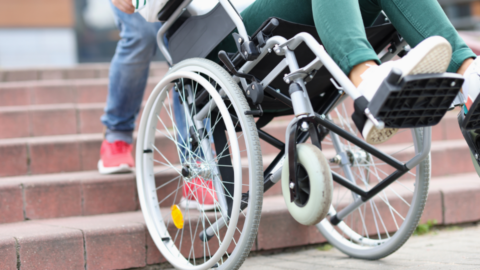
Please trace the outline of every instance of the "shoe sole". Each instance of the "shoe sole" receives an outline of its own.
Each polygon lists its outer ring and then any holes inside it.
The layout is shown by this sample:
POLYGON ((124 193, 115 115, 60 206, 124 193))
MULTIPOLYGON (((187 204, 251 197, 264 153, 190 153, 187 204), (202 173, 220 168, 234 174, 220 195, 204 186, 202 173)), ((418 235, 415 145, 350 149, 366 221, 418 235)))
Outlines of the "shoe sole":
POLYGON ((380 144, 388 140, 392 137, 397 133, 399 129, 397 128, 385 128, 381 130, 378 130, 374 125, 372 121, 368 120, 365 124, 363 134, 362 134, 365 139, 367 143, 374 145, 376 144, 380 144))
MULTIPOLYGON (((403 74, 402 78, 409 75, 426 74, 442 73, 446 71, 450 63, 452 54, 451 46, 445 38, 441 37, 431 37, 417 46, 400 61, 407 64, 400 65, 403 74)), ((385 128, 379 131, 370 120, 367 120, 364 128, 362 134, 368 144, 380 144, 388 140, 398 132, 398 128, 385 128)))
POLYGON ((196 201, 192 200, 188 200, 184 198, 182 198, 179 204, 180 207, 184 209, 196 209, 199 211, 212 211, 219 207, 218 206, 214 204, 200 204, 196 201))
POLYGON ((103 161, 101 160, 99 160, 97 166, 98 170, 100 174, 114 174, 127 173, 134 172, 134 168, 131 167, 127 164, 122 164, 116 167, 104 167, 103 165, 103 161))
POLYGON ((406 60, 402 70, 404 76, 421 74, 444 73, 447 69, 450 63, 452 54, 451 46, 445 38, 436 36, 427 39, 412 50, 411 53, 407 54, 402 60, 406 60))

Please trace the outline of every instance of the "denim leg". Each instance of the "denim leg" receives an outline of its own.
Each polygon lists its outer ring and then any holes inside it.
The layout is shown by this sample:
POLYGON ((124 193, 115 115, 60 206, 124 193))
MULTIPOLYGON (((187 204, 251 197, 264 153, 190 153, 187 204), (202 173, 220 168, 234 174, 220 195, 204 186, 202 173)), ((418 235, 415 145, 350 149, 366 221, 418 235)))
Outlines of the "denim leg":
MULTIPOLYGON (((189 134, 187 131, 187 122, 183 106, 180 102, 180 95, 178 91, 173 91, 173 108, 174 118, 175 124, 177 128, 177 142, 181 145, 179 146, 180 152, 180 159, 181 163, 191 159, 191 158, 199 160, 204 159, 204 155, 200 146, 197 150, 191 157, 188 152, 193 149, 188 149, 189 144, 188 142, 189 138, 189 134)), ((211 134, 211 119, 206 119, 202 122, 204 123, 205 130, 202 135, 206 135, 210 137, 211 144, 213 141, 213 137, 211 134)))
POLYGON ((156 52, 156 33, 160 26, 160 23, 147 23, 139 13, 129 14, 123 13, 112 4, 112 9, 114 13, 116 22, 119 29, 121 39, 117 45, 116 51, 111 63, 109 77, 110 81, 106 107, 104 108, 105 113, 101 118, 102 123, 107 127, 106 139, 111 142, 117 140, 122 140, 128 143, 132 143, 132 135, 135 125, 135 121, 140 109, 148 77, 150 63, 156 52))
POLYGON ((188 152, 186 148, 188 145, 187 140, 188 140, 186 119, 184 110, 183 106, 180 102, 180 96, 178 91, 173 91, 173 109, 175 124, 177 128, 177 142, 179 143, 180 155, 180 161, 181 163, 185 162, 186 156, 188 152))

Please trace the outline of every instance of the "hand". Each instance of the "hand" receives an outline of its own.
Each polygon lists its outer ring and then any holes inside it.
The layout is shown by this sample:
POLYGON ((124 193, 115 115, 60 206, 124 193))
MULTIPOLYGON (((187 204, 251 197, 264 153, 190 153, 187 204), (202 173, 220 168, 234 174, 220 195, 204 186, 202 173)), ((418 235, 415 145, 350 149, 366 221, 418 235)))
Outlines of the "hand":
POLYGON ((131 0, 112 0, 113 5, 123 12, 129 14, 131 14, 135 12, 135 8, 133 5, 131 0))

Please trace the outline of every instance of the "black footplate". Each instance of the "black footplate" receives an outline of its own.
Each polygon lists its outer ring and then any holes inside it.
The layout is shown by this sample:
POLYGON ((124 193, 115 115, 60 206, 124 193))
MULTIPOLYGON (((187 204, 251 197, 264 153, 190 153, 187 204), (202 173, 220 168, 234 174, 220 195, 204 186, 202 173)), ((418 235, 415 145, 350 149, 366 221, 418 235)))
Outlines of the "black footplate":
MULTIPOLYGON (((480 98, 476 98, 465 116, 461 125, 462 128, 466 130, 473 130, 480 129, 480 98)), ((463 110, 462 108, 462 112, 463 114, 463 110)))
POLYGON ((368 108, 375 118, 384 122, 386 127, 395 128, 412 128, 432 126, 438 124, 450 107, 453 101, 460 90, 464 80, 462 76, 452 73, 409 75, 400 80, 401 74, 399 70, 394 69, 382 84, 369 104, 368 108))

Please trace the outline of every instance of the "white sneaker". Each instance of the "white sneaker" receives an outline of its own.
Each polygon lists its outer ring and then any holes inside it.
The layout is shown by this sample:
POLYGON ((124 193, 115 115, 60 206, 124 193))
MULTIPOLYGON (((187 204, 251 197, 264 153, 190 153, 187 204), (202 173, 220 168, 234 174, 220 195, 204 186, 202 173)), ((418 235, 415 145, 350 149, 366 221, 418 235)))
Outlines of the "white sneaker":
POLYGON ((465 79, 464 83, 462 87, 463 95, 465 100, 463 101, 466 105, 466 109, 465 113, 467 113, 473 103, 480 93, 480 57, 478 57, 466 71, 464 75, 464 79, 465 79))
MULTIPOLYGON (((399 68, 402 72, 402 77, 409 75, 437 73, 442 73, 446 71, 451 60, 452 52, 451 46, 447 40, 442 37, 437 36, 426 39, 410 51, 406 56, 399 60, 387 62, 379 66, 372 66, 361 75, 363 80, 358 89, 367 100, 371 101, 377 90, 393 68, 399 68)), ((391 138, 399 130, 396 128, 385 128, 379 131, 370 120, 367 121, 362 131, 362 134, 368 144, 380 144, 391 138)))

